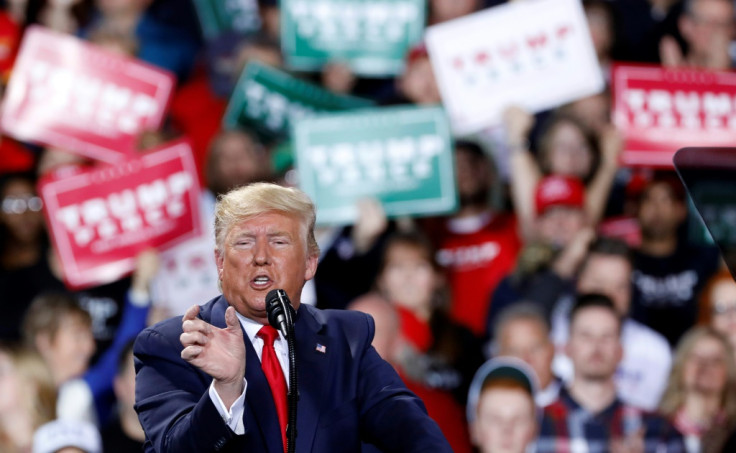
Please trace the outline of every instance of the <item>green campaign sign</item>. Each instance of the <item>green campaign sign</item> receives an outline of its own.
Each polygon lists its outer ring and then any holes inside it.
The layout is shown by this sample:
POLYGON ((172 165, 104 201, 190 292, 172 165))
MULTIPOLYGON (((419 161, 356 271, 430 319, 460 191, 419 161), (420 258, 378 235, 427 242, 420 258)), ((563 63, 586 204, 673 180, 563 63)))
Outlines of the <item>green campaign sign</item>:
POLYGON ((317 207, 317 221, 321 224, 345 224, 354 222, 357 217, 356 201, 368 197, 378 198, 389 216, 442 214, 454 211, 457 207, 455 172, 453 150, 448 121, 444 110, 438 107, 395 107, 334 114, 325 114, 297 121, 294 126, 295 155, 301 188, 312 197, 317 207))
POLYGON ((350 96, 337 95, 317 86, 294 77, 284 72, 256 62, 252 62, 247 65, 235 87, 223 119, 224 126, 228 128, 243 126, 251 128, 266 138, 286 137, 290 132, 290 124, 296 119, 306 117, 318 112, 338 111, 364 107, 373 105, 373 101, 350 96))
POLYGON ((426 0, 281 0, 281 34, 282 50, 288 67, 299 70, 318 70, 328 61, 346 62, 356 74, 371 76, 394 75, 403 70, 406 53, 410 47, 421 41, 425 22, 426 0))
POLYGON ((258 0, 194 0, 194 4, 196 8, 203 33, 206 39, 211 40, 229 32, 234 32, 241 35, 247 35, 257 32, 261 26, 261 22, 258 5, 258 0))

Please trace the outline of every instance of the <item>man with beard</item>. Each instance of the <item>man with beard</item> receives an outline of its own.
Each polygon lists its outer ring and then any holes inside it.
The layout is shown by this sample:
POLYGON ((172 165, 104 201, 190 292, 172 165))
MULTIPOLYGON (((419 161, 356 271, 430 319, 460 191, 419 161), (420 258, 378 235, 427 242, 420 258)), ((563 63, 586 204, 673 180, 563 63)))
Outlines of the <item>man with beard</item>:
POLYGON ((645 187, 639 199, 638 217, 641 233, 641 244, 634 253, 632 278, 633 284, 631 317, 661 333, 673 348, 683 333, 693 326, 697 318, 697 299, 705 282, 718 268, 718 252, 715 247, 691 245, 681 231, 681 227, 686 220, 687 214, 684 189, 674 175, 656 174, 645 187))
POLYGON ((491 201, 497 184, 493 161, 476 143, 459 141, 455 146, 458 192, 461 208, 453 216, 443 219, 438 231, 429 231, 430 237, 436 238, 437 260, 447 271, 452 297, 450 313, 453 318, 480 337, 485 333, 490 296, 502 278, 512 270, 521 243, 517 233, 517 221, 510 213, 493 210, 491 201))
POLYGON ((623 354, 620 336, 622 326, 620 317, 610 298, 599 294, 589 294, 578 297, 571 311, 569 338, 566 348, 574 366, 574 377, 568 388, 561 389, 559 399, 545 409, 537 449, 537 453, 552 452, 560 453, 569 452, 685 452, 681 435, 662 417, 639 409, 624 403, 618 398, 614 376, 623 354))

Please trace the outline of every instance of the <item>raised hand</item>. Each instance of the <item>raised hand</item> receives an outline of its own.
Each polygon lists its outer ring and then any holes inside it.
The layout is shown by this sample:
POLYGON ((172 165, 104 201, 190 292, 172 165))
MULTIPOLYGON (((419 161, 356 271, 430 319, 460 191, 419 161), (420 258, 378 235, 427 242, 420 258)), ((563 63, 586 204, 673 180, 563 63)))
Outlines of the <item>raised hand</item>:
POLYGON ((380 235, 385 232, 388 226, 388 221, 384 210, 381 204, 377 199, 372 198, 369 198, 358 201, 358 218, 352 230, 352 238, 356 252, 360 254, 365 253, 373 246, 380 235))
POLYGON ((139 253, 136 258, 136 265, 132 277, 132 281, 131 285, 134 290, 145 293, 148 293, 151 284, 160 266, 160 259, 158 253, 155 249, 148 249, 139 253))
POLYGON ((510 146, 517 147, 523 145, 527 142, 529 133, 534 125, 535 117, 521 107, 513 105, 506 108, 503 113, 503 123, 506 130, 507 141, 510 146))
POLYGON ((181 353, 181 358, 213 377, 215 389, 228 409, 243 391, 243 380, 245 373, 245 349, 242 329, 233 307, 228 307, 225 313, 226 328, 220 329, 198 318, 199 306, 195 305, 187 310, 182 319, 182 333, 179 339, 184 347, 181 353))

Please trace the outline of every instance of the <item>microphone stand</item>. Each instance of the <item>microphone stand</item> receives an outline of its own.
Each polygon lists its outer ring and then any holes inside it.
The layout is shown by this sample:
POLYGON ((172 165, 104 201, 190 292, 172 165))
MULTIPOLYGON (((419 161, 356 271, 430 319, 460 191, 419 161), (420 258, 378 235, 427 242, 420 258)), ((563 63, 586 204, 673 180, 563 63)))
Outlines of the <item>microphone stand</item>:
POLYGON ((299 396, 298 391, 298 375, 295 351, 295 336, 294 323, 295 311, 291 305, 282 297, 278 297, 278 301, 285 315, 286 323, 286 330, 285 335, 288 347, 289 373, 289 388, 287 398, 288 403, 287 440, 287 453, 295 453, 297 429, 297 404, 299 396))

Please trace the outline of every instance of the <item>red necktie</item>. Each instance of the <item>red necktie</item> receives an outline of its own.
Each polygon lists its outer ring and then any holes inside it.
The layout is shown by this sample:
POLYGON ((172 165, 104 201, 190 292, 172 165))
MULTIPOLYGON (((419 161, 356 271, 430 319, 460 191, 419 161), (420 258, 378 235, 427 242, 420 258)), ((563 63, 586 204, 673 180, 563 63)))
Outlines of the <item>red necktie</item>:
POLYGON ((280 427, 284 451, 286 451, 287 400, 287 386, 283 371, 277 357, 274 347, 274 341, 279 335, 276 329, 268 325, 261 328, 257 335, 263 339, 264 344, 261 361, 262 369, 268 381, 275 404, 280 427))

